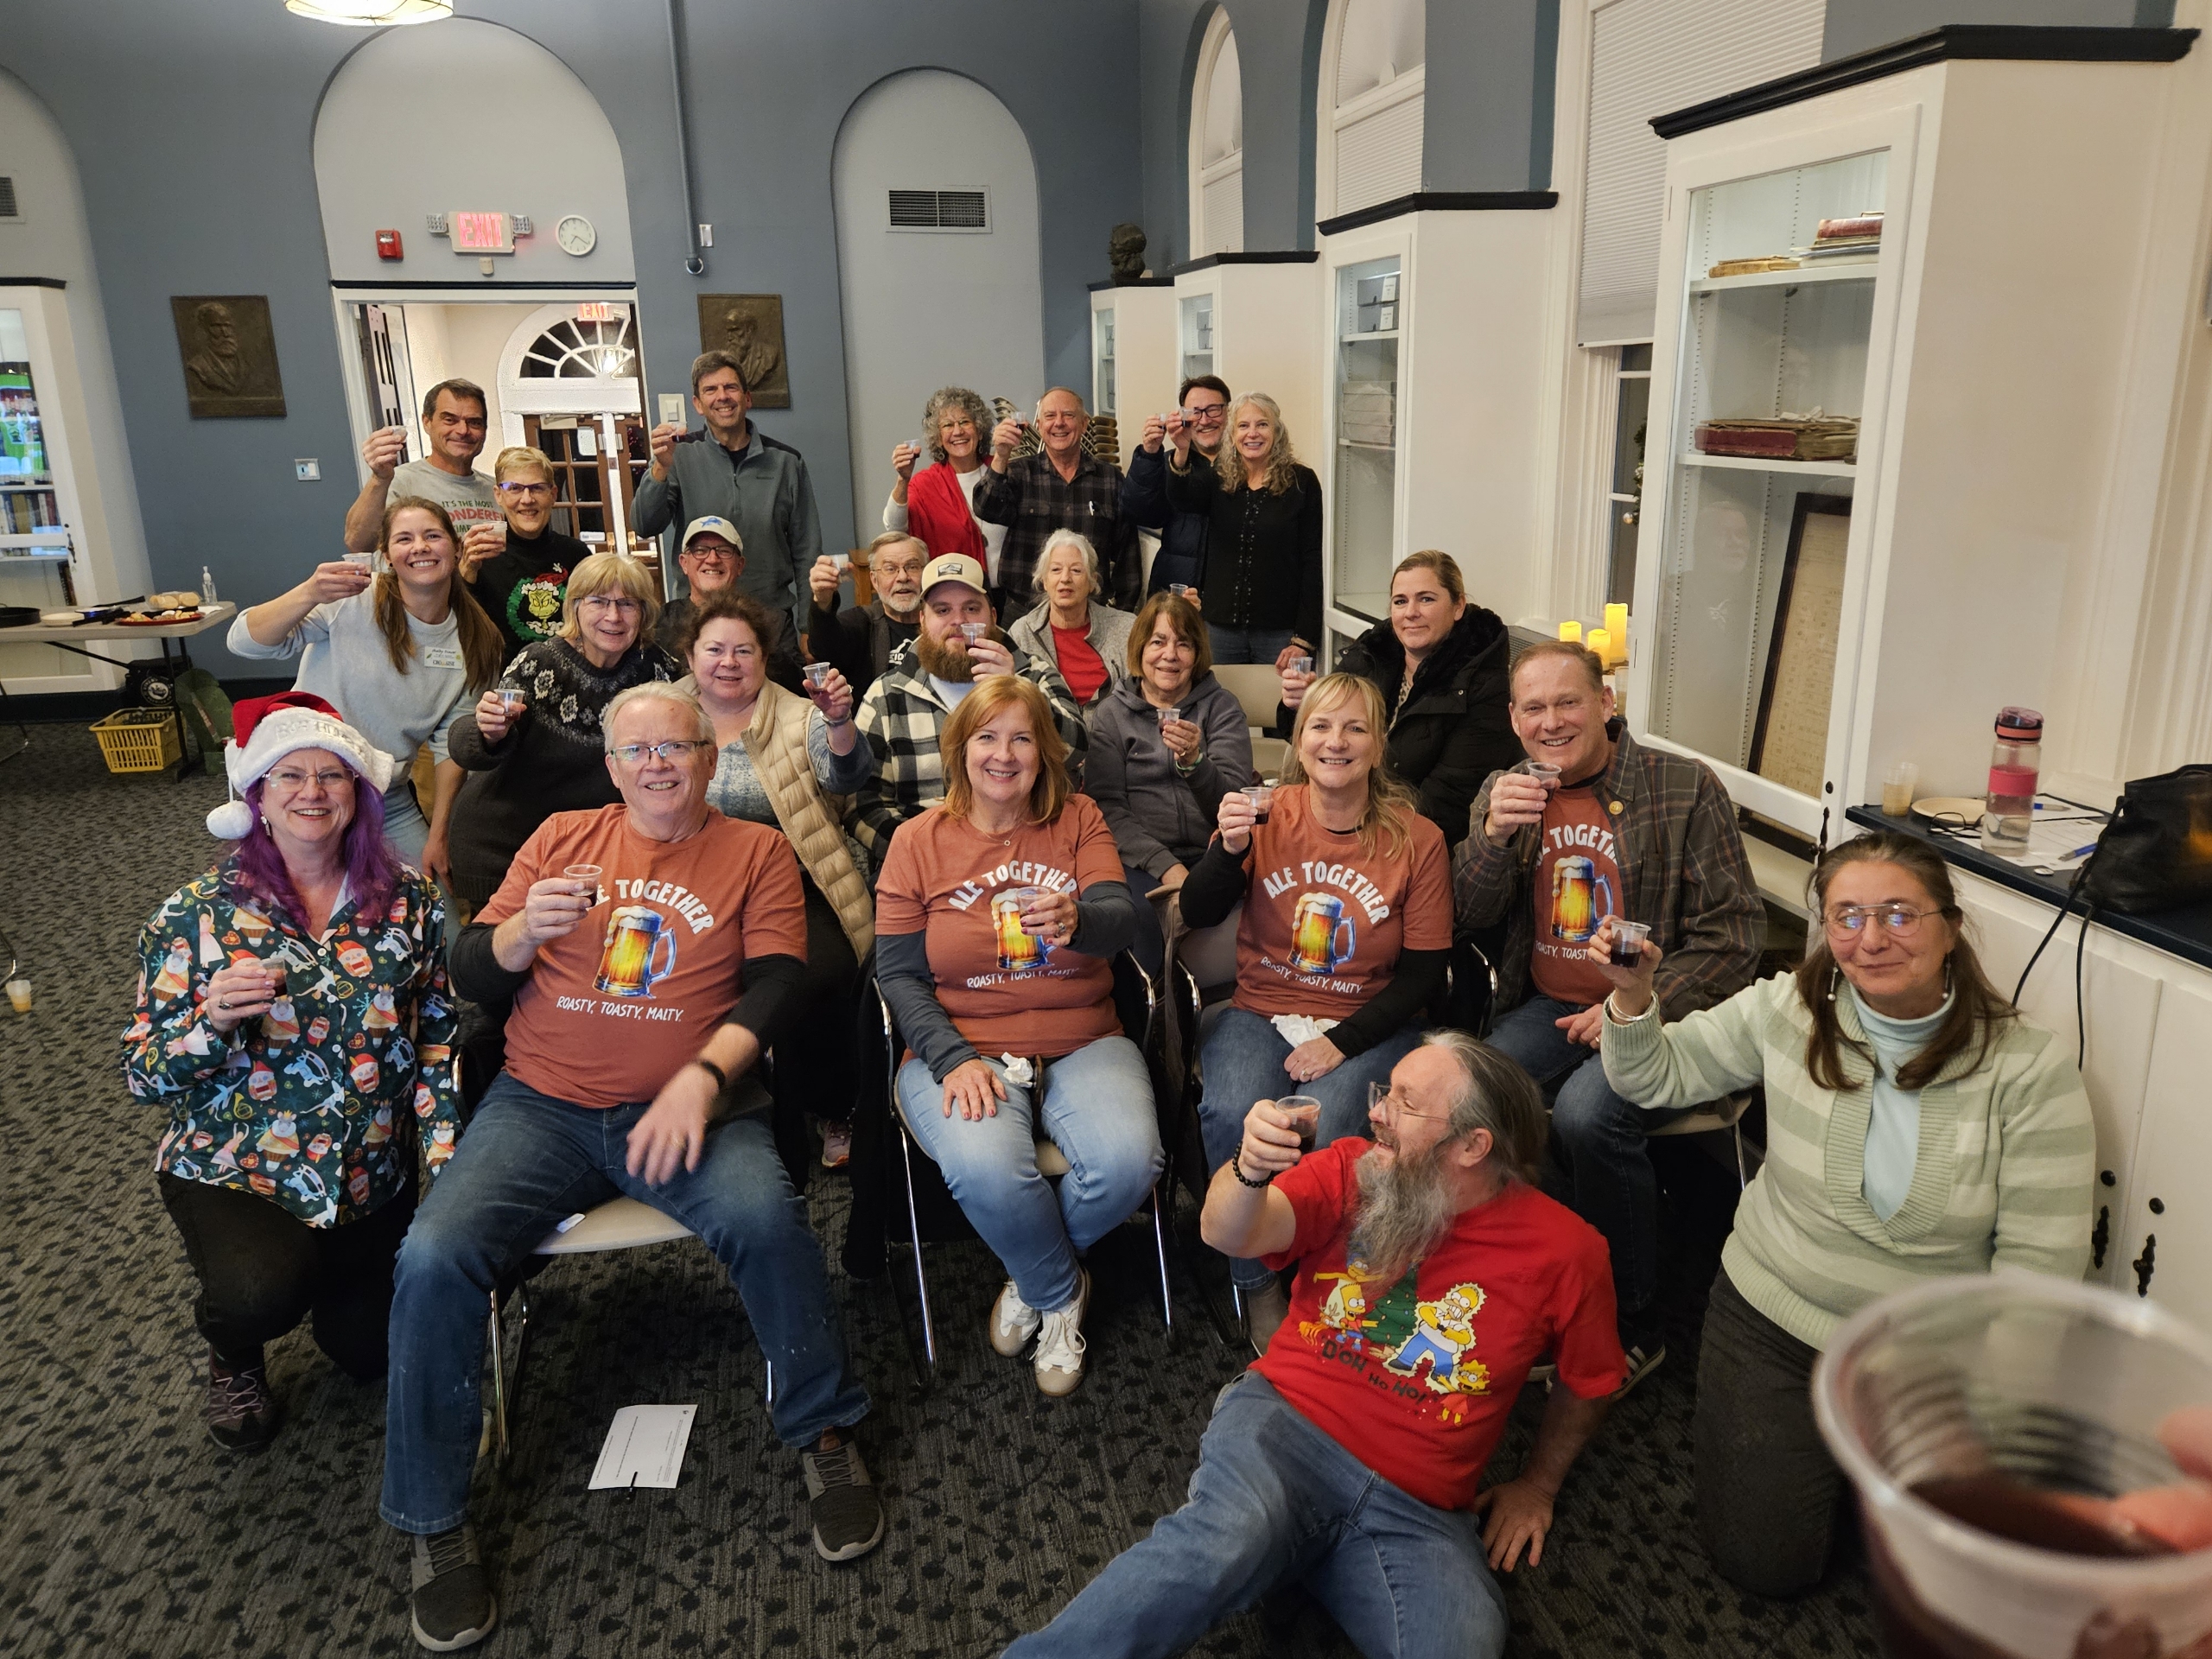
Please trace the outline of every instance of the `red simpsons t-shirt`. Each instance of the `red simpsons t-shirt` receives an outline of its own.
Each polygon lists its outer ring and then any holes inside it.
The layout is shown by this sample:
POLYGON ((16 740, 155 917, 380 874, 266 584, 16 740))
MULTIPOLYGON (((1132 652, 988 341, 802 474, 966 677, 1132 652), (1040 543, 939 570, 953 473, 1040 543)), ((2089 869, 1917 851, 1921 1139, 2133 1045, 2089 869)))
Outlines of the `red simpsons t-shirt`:
POLYGON ((628 827, 626 807, 617 804, 599 810, 554 814, 527 841, 477 921, 496 925, 521 910, 531 885, 579 864, 600 865, 599 899, 576 931, 541 947, 506 1025, 506 1069, 531 1088, 562 1100, 599 1109, 652 1099, 672 1075, 698 1053, 739 999, 741 967, 747 956, 806 957, 804 902, 795 856, 785 837, 772 828, 710 814, 700 832, 673 843, 650 840, 628 827))
POLYGON ((1307 787, 1293 785, 1275 791, 1268 823, 1255 826, 1246 862, 1249 880, 1238 934, 1237 1007, 1265 1015, 1299 1014, 1339 1020, 1350 1016, 1391 981, 1401 950, 1449 949, 1454 917, 1448 855, 1440 830, 1427 818, 1408 813, 1406 841, 1393 854, 1381 837, 1372 855, 1363 851, 1357 833, 1332 831, 1313 817, 1307 787))
POLYGON ((1298 1217, 1291 1249, 1265 1260, 1271 1269, 1298 1263, 1288 1315, 1255 1366, 1293 1407, 1366 1465, 1421 1501, 1445 1510, 1469 1508, 1529 1370, 1548 1347, 1555 1356, 1560 1382, 1582 1399, 1608 1395, 1625 1376, 1607 1249, 1601 1235, 1561 1205, 1520 1182, 1461 1216, 1443 1242, 1393 1285, 1372 1281, 1347 1257, 1358 1192, 1356 1166, 1372 1143, 1349 1137, 1310 1154, 1274 1182, 1298 1217))

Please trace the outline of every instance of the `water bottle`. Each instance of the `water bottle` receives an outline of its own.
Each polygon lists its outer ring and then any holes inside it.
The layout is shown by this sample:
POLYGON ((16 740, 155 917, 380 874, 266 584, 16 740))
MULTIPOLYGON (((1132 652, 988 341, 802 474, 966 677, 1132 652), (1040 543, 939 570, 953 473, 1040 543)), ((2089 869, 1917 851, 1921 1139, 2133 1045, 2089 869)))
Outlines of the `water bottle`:
POLYGON ((1984 849, 2005 855, 2019 855, 2027 852, 2039 772, 2042 715, 2036 710, 2008 705, 1998 713, 1982 827, 1984 849))
POLYGON ((218 597, 210 566, 203 565, 203 569, 200 592, 203 603, 211 604, 216 602, 218 597))

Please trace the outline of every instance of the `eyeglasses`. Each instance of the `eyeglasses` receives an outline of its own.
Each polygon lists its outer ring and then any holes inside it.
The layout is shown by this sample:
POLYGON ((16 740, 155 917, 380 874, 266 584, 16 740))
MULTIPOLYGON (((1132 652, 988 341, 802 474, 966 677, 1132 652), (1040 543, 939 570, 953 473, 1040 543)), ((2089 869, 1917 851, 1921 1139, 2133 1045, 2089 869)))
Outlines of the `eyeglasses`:
MULTIPOLYGON (((268 774, 268 781, 288 792, 298 792, 310 781, 310 774, 289 768, 273 771, 268 774)), ((312 780, 328 791, 349 786, 353 781, 353 774, 341 767, 318 771, 312 775, 312 780)))
POLYGON ((727 563, 737 556, 732 550, 725 547, 685 548, 678 556, 701 563, 727 563))
POLYGON ((1224 404, 1209 406, 1186 405, 1193 424, 1220 424, 1225 417, 1227 406, 1224 404))
POLYGON ((671 740, 656 744, 630 744, 615 747, 609 752, 630 766, 642 765, 650 755, 665 760, 679 760, 709 745, 703 740, 671 740))
POLYGON ((1393 1089, 1389 1084, 1377 1081, 1368 1084, 1368 1103, 1370 1115, 1387 1105, 1393 1116, 1441 1121, 1448 1120, 1449 1114, 1419 1111, 1408 1104, 1405 1096, 1393 1089))
POLYGON ((554 493, 554 486, 548 483, 528 483, 502 482, 497 486, 502 494, 516 499, 550 499, 554 493))
POLYGON ((1905 939, 1916 934, 1925 918, 1944 913, 1939 907, 1919 911, 1899 902, 1876 906, 1839 906, 1828 912, 1824 922, 1831 937, 1856 938, 1862 933, 1870 919, 1878 919, 1882 931, 1891 937, 1905 939))
POLYGON ((635 615, 641 610, 639 601, 631 597, 603 594, 592 594, 578 601, 578 608, 602 612, 612 609, 624 615, 635 615))

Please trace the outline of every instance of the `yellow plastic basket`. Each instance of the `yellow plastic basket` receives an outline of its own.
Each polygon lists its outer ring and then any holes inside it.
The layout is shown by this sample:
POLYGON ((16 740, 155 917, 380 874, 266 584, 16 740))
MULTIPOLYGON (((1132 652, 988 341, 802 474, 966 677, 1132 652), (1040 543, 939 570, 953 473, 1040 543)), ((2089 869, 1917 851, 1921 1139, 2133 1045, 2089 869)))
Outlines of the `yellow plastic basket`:
POLYGON ((143 709, 122 709, 89 728, 99 741, 107 768, 116 774, 159 772, 176 764, 182 756, 175 715, 168 711, 143 709))

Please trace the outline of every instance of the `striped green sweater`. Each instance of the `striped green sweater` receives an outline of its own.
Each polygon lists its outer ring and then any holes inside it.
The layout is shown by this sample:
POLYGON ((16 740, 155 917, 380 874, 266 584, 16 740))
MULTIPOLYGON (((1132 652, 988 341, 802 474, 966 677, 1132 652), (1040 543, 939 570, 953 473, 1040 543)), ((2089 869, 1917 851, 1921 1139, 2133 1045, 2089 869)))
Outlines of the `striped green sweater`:
POLYGON ((1728 1277, 1746 1300, 1793 1336, 1818 1349, 1842 1320, 1878 1296, 1923 1279, 2012 1266, 2079 1280, 2088 1265, 2095 1154, 2090 1108, 2075 1065, 2051 1033, 2022 1019, 2005 1022, 1986 1062, 1975 1069, 1972 1048, 1955 1058, 1921 1092, 1919 1134, 1912 1183, 1904 1203, 1885 1223, 1862 1196, 1872 1071, 1855 999, 1847 982, 1835 995, 1840 1032, 1863 1051, 1841 1050, 1847 1091, 1823 1090, 1812 1082, 1803 1063, 1811 1020, 1789 975, 1752 984, 1721 1004, 1664 1026, 1656 1019, 1603 1025, 1602 1057, 1608 1080, 1624 1097, 1654 1109, 1703 1103, 1764 1081, 1769 1120, 1767 1158, 1741 1202, 1722 1259, 1728 1277))

